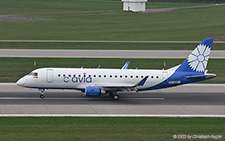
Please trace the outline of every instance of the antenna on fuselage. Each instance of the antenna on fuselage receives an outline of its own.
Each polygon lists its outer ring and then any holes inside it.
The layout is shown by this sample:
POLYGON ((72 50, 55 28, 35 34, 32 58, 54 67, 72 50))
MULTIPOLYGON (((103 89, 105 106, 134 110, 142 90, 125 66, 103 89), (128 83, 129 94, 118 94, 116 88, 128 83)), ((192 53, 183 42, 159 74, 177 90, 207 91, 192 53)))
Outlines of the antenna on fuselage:
POLYGON ((163 67, 163 71, 166 67, 166 62, 164 60, 163 67))

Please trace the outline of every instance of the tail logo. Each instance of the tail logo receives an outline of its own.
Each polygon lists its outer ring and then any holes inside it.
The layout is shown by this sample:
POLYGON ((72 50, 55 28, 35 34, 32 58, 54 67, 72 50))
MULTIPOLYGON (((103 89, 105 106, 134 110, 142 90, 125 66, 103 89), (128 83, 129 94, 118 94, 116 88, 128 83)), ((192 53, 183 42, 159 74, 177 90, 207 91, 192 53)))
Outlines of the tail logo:
POLYGON ((188 64, 193 71, 200 72, 204 72, 206 68, 208 60, 210 53, 210 47, 203 44, 199 44, 201 45, 198 45, 196 49, 188 56, 188 64))

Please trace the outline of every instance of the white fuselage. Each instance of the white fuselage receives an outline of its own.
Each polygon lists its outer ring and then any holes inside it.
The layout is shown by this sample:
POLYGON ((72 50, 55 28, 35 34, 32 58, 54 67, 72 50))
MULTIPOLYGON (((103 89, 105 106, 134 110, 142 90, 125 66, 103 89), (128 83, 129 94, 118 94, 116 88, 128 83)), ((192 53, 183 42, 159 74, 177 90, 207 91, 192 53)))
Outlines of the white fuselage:
POLYGON ((141 81, 145 76, 149 76, 147 80, 143 86, 139 86, 138 89, 142 89, 154 86, 160 83, 169 77, 174 71, 166 70, 139 70, 127 69, 123 70, 119 69, 91 69, 71 68, 43 68, 35 70, 34 69, 33 73, 37 73, 37 76, 29 75, 27 75, 20 79, 17 83, 19 85, 25 87, 35 88, 54 89, 84 89, 89 86, 108 85, 112 84, 113 85, 134 85, 141 81))

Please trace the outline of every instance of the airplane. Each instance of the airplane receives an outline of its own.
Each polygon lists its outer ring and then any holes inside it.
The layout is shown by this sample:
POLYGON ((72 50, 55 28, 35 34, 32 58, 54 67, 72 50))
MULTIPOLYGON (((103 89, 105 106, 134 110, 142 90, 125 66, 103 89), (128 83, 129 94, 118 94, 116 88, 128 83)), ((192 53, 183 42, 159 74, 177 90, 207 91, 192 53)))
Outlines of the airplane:
POLYGON ((82 92, 87 96, 92 97, 98 97, 102 95, 108 95, 115 100, 119 99, 118 91, 127 91, 125 92, 134 91, 142 91, 158 89, 166 88, 205 80, 210 79, 216 77, 216 74, 208 73, 206 69, 213 41, 213 39, 207 38, 202 41, 190 54, 183 63, 174 67, 164 70, 132 69, 128 69, 129 63, 128 61, 121 69, 115 69, 81 68, 42 68, 34 70, 32 72, 18 80, 16 83, 19 86, 29 88, 34 88, 40 90, 40 98, 44 98, 45 94, 44 93, 46 89, 69 89, 78 90, 82 92))

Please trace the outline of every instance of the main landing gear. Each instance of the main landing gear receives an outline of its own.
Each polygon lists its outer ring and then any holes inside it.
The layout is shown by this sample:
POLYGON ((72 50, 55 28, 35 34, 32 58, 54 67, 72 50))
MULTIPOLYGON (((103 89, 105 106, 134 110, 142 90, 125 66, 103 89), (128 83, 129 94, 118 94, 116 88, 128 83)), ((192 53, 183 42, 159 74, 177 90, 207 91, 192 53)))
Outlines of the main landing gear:
POLYGON ((46 90, 44 89, 37 89, 39 90, 41 94, 40 93, 40 97, 42 100, 45 96, 44 91, 46 90))
POLYGON ((110 92, 109 96, 110 94, 110 98, 111 96, 114 100, 118 100, 119 99, 119 95, 118 95, 114 92, 110 92))

